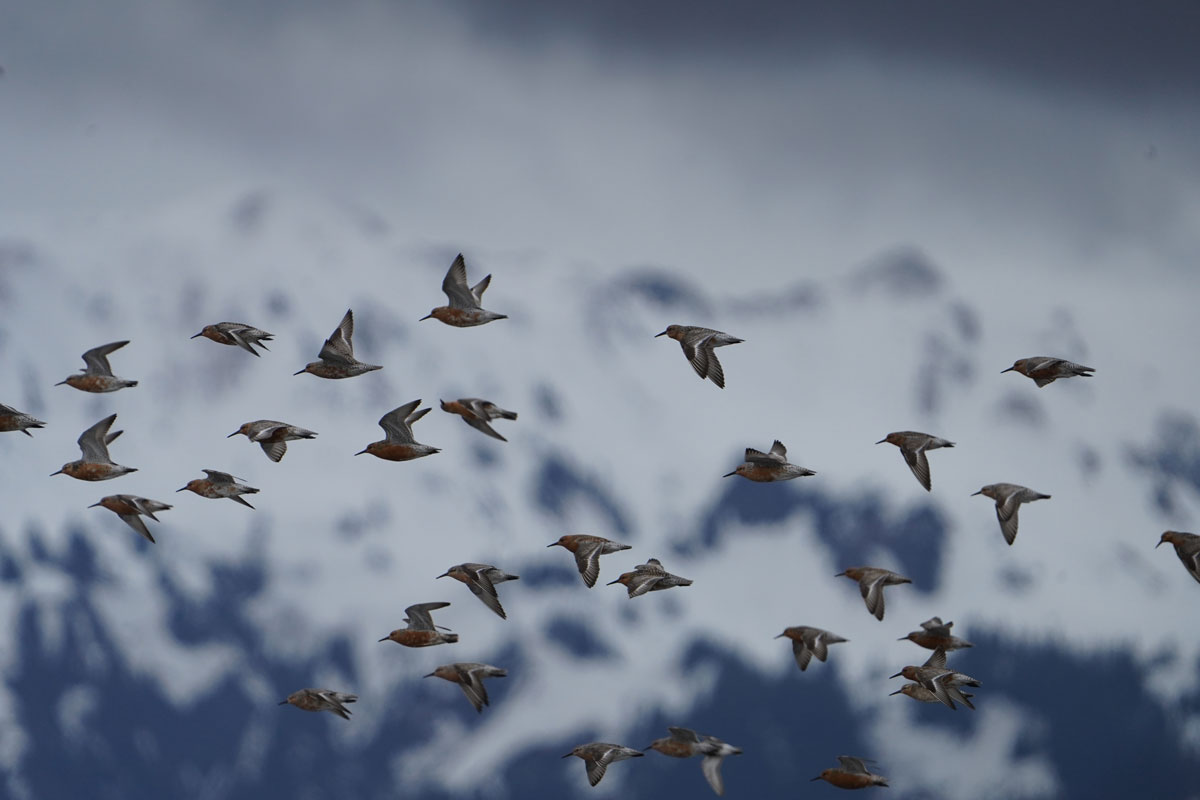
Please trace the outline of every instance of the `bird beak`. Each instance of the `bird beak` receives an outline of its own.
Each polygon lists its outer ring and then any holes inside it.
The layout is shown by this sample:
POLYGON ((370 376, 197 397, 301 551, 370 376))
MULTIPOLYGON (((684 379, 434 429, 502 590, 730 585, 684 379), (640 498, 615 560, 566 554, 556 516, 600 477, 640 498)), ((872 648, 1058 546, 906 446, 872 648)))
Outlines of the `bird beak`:
POLYGON ((611 585, 616 584, 620 582, 620 579, 618 579, 611 582, 609 582, 606 584, 604 585, 611 585))
POLYGON ((99 502, 86 506, 89 508, 99 506, 103 503, 99 502))
POLYGON ((188 487, 184 487, 176 490, 176 492, 181 492, 187 490, 188 487))
POLYGON ((295 375, 293 376, 302 374, 306 372, 307 368, 299 371, 295 373, 292 374, 295 375))
POLYGON ((875 443, 875 444, 886 443, 887 439, 886 438, 883 440, 881 440, 875 443))
POLYGON ((655 335, 653 338, 657 338, 667 334, 668 330, 664 330, 664 331, 660 333, 655 335))
POLYGON ((424 317, 420 318, 419 322, 420 321, 423 321, 432 317, 434 317, 433 316, 432 312, 424 317))
POLYGON ((835 575, 834 577, 841 577, 846 575, 846 572, 844 571, 835 575))
POLYGON ((735 471, 734 472, 728 473, 722 476, 723 477, 728 477, 733 476, 737 474, 735 469, 735 471))
POLYGON ((550 544, 546 546, 549 547, 559 546, 560 543, 559 542, 555 542, 550 544))
POLYGON ((969 496, 974 496, 982 494, 982 489, 972 494, 969 496))
POLYGON ((378 642, 383 642, 388 641, 390 637, 386 636, 378 640, 378 642))
POLYGON ((284 705, 288 704, 289 700, 285 700, 281 702, 277 705, 284 705))
POLYGON ((1156 543, 1155 549, 1166 541, 1165 539, 1160 539, 1160 541, 1157 545, 1156 543))
POLYGON ((782 633, 778 635, 772 638, 781 638, 785 636, 786 635, 782 633))
POLYGON ((424 678, 433 677, 437 675, 435 673, 432 673, 422 676, 424 678))
POLYGON ((450 575, 449 571, 446 572, 441 575, 437 576, 437 580, 443 577, 446 577, 450 575))
POLYGON ((1016 367, 1014 366, 1001 371, 1000 375, 1001 374, 1002 374, 1009 371, 1013 371, 1016 367))
POLYGON ((203 335, 202 331, 201 333, 198 333, 188 338, 193 339, 203 335))
POLYGON ((363 454, 368 452, 367 449, 363 448, 365 449, 354 454, 355 456, 363 454))
POLYGON ((64 380, 54 384, 55 386, 59 385, 63 385, 68 383, 68 381, 64 380))
POLYGON ((823 779, 819 776, 810 779, 810 782, 817 781, 823 779))
POLYGON ((51 473, 51 476, 64 473, 63 472, 62 468, 54 473, 51 473))
POLYGON ((898 641, 904 641, 908 639, 907 635, 906 637, 902 637, 897 640, 898 641))
POLYGON ((230 438, 235 435, 237 435, 241 432, 240 430, 232 433, 226 436, 228 437, 225 438, 230 438))
POLYGON ((889 675, 889 679, 893 679, 902 675, 903 673, 902 671, 890 676, 889 675))
POLYGON ((892 692, 887 696, 890 696, 903 693, 903 689, 892 692))
POLYGON ((574 755, 574 753, 572 752, 561 757, 564 758, 570 757, 574 755))

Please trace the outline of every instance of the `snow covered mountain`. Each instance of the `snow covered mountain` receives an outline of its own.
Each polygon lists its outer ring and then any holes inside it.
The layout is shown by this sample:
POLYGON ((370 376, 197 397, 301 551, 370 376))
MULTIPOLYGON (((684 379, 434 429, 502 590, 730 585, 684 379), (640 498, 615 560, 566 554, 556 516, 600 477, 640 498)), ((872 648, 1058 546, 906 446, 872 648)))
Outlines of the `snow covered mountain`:
POLYGON ((698 765, 657 756, 616 765, 593 791, 569 749, 592 739, 644 747, 668 725, 690 726, 745 748, 724 767, 728 798, 789 796, 843 753, 875 758, 897 797, 1200 796, 1200 641, 1192 614, 1199 590, 1168 548, 1153 549, 1163 528, 1195 526, 1200 488, 1200 428, 1188 402, 1200 389, 1194 364, 1155 363, 1147 343, 1196 334, 1194 276, 1115 287, 1111 273, 1071 285, 1035 264, 1004 274, 952 264, 907 245, 819 280, 788 264, 764 273, 690 274, 686 265, 592 264, 573 253, 495 252, 417 238, 362 208, 265 190, 197 198, 144 220, 103 220, 84 230, 11 230, 0 242, 0 400, 48 421, 33 437, 0 436, 0 607, 5 615, 0 753, 8 797, 427 797, 708 796, 698 765), (929 654, 898 638, 936 614, 977 645, 951 662, 982 681, 975 713, 893 698, 887 676, 929 654), (511 317, 477 330, 416 321, 443 300, 440 279, 460 248, 472 283, 492 272, 485 306, 511 317), (402 465, 352 455, 380 436, 377 418, 416 397, 435 407, 414 432, 444 452, 402 465), (116 411, 114 460, 140 471, 100 485, 47 476, 76 455, 79 432, 116 411), (747 340, 720 351, 728 389, 697 380, 675 342, 652 337, 671 323, 710 325, 747 340), (349 307, 356 313, 355 354, 385 369, 342 382, 297 375, 349 307), (414 602, 451 601, 435 620, 461 634, 460 643, 417 651, 379 642, 414 602), (117 394, 86 395, 61 385, 85 349, 120 338, 132 343, 111 357, 115 373, 141 383, 117 394), (778 437, 816 477, 765 486, 720 476, 778 437), (433 578, 464 560, 493 563, 522 577, 499 590, 510 619, 501 621, 458 584, 433 578), (477 716, 454 686, 420 677, 449 661, 484 661, 508 668, 509 678, 488 683, 493 705, 477 716), (485 438, 436 406, 458 396, 482 396, 521 413, 504 443, 485 438), (1014 547, 1002 540, 991 500, 968 496, 988 482, 1023 483, 1054 497, 1024 508, 1014 547), (872 444, 891 430, 925 430, 958 443, 930 454, 933 493, 923 492, 894 448, 872 444), (319 432, 274 464, 232 430, 255 418, 281 419, 319 432), (118 491, 170 502, 150 545, 93 502, 118 491), (601 585, 587 590, 556 538, 584 531, 633 545, 601 560, 601 585), (914 581, 888 590, 886 620, 877 623, 840 570, 859 563, 891 567, 914 581), (256 511, 175 491, 206 468, 229 471, 257 488, 256 511), (695 585, 631 600, 606 582, 652 556, 695 585), (1059 355, 1097 367, 1097 376, 1038 387, 1003 368, 1035 354, 1059 355), (779 631, 799 623, 831 629, 850 640, 800 674, 779 631), (208 322, 243 320, 277 336, 262 358, 191 336, 208 322), (352 722, 276 706, 305 685, 359 693, 352 722))

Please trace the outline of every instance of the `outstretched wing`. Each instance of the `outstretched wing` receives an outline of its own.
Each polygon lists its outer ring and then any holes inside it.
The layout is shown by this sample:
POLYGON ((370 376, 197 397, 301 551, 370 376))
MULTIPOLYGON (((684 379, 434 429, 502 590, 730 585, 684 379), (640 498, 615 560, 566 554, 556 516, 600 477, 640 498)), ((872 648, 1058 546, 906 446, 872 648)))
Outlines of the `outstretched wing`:
POLYGON ((352 339, 354 327, 354 322, 352 310, 348 309, 339 325, 325 342, 319 354, 319 358, 323 361, 348 364, 355 362, 353 352, 352 339))
MULTIPOLYGON (((442 283, 442 290, 447 295, 450 307, 460 309, 478 309, 480 305, 467 283, 465 260, 461 253, 456 256, 442 283)), ((490 276, 480 283, 480 295, 490 279, 490 276)))

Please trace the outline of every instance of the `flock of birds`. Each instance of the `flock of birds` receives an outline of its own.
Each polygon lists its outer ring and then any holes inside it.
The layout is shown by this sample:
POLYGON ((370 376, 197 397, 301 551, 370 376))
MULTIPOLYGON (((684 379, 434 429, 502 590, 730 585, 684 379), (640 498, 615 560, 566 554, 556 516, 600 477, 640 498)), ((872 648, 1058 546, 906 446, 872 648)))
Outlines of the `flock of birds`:
MULTIPOLYGON (((951 633, 953 624, 935 616, 902 638, 934 652, 922 665, 907 665, 894 675, 910 681, 894 692, 921 702, 975 708, 963 687, 979 687, 980 681, 947 667, 947 653, 973 645, 951 633)), ((449 302, 425 316, 456 327, 472 327, 507 317, 482 308, 482 296, 492 277, 488 275, 472 288, 467 283, 465 261, 458 254, 441 284, 449 302)), ((392 461, 406 461, 438 453, 438 448, 416 442, 411 427, 431 410, 415 399, 385 414, 378 422, 386 436, 357 452, 392 461)), ((723 758, 743 751, 719 739, 681 727, 669 727, 670 736, 658 739, 646 748, 674 758, 702 757, 702 772, 716 795, 725 792, 720 770, 723 758)), ((112 480, 137 470, 114 463, 107 449, 123 431, 109 432, 117 416, 113 413, 84 431, 78 439, 82 457, 53 472, 88 481, 112 480)), ((697 326, 670 325, 660 335, 679 341, 685 355, 699 377, 724 388, 724 372, 714 349, 744 341, 727 333, 697 326)), ((349 378, 382 368, 356 360, 352 342, 355 318, 349 309, 314 361, 297 371, 328 379, 349 378)), ((459 636, 433 623, 432 612, 451 605, 447 602, 418 603, 405 608, 405 625, 380 638, 411 648, 457 643, 459 636)), ((755 482, 773 482, 815 475, 814 471, 788 462, 786 447, 776 439, 768 452, 746 447, 744 462, 723 477, 738 475, 755 482)), ((137 386, 137 382, 115 376, 107 358, 129 342, 120 340, 84 352, 85 370, 60 382, 86 392, 104 393, 137 386)), ((506 620, 496 585, 519 578, 493 565, 469 562, 450 567, 442 576, 460 581, 496 615, 506 620)), ((245 423, 228 436, 244 435, 275 463, 285 457, 287 442, 315 438, 315 432, 280 421, 258 420, 245 423)), ((483 663, 454 661, 426 675, 457 683, 478 713, 490 703, 483 680, 507 676, 506 669, 483 663)), ((922 487, 933 490, 927 451, 954 447, 954 442, 922 432, 898 431, 877 442, 895 445, 922 487)), ((593 588, 599 577, 601 556, 627 550, 631 546, 592 535, 570 534, 550 544, 571 551, 586 587, 593 588)), ((1051 496, 1013 483, 996 483, 975 492, 994 500, 1001 531, 1009 546, 1015 542, 1019 506, 1051 496)), ((867 610, 881 622, 885 616, 884 587, 912 583, 908 578, 883 568, 855 565, 838 574, 857 582, 867 610)), ((143 518, 159 521, 155 514, 172 508, 169 504, 129 494, 114 494, 92 504, 110 510, 151 543, 155 541, 143 518)), ((652 558, 608 584, 625 586, 629 598, 692 584, 692 580, 668 573, 659 560, 652 558)), ((848 641, 835 633, 811 626, 792 626, 775 637, 790 639, 797 667, 806 671, 813 657, 825 662, 829 645, 848 641)), ((491 438, 508 441, 490 425, 497 419, 516 420, 518 415, 480 398, 462 398, 440 406, 491 438)), ((605 742, 582 743, 563 756, 583 759, 590 785, 599 783, 611 763, 644 755, 644 751, 605 742)), ((1055 357, 1021 358, 1003 372, 1017 371, 1042 387, 1060 378, 1090 377, 1094 369, 1055 357)), ((888 785, 886 778, 871 771, 868 759, 839 755, 838 764, 813 777, 845 790, 888 785)), ((196 336, 245 350, 256 356, 274 336, 244 323, 224 322, 205 326, 196 336)), ((205 468, 205 478, 192 479, 182 489, 207 498, 227 498, 253 509, 242 496, 259 492, 228 473, 205 468)), ((306 711, 329 711, 348 720, 357 694, 305 687, 281 701, 306 711)), ((1167 530, 1158 543, 1170 542, 1192 577, 1200 583, 1200 535, 1167 530)), ((30 432, 46 423, 6 405, 0 405, 0 431, 30 432)))

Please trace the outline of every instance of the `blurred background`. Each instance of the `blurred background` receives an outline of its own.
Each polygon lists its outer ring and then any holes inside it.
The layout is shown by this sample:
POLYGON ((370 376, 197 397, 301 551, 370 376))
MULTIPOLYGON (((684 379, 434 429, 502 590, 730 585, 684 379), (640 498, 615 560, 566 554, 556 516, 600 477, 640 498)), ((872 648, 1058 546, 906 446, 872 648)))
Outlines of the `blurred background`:
POLYGON ((833 794, 810 780, 842 753, 875 759, 897 798, 1200 797, 1200 590, 1159 534, 1195 528, 1200 510, 1200 377, 1193 354, 1200 283, 1200 12, 1191 4, 694 3, 214 2, 139 0, 0 5, 0 401, 47 421, 33 436, 0 435, 0 797, 413 798, 710 797, 698 763, 649 756, 615 765, 594 790, 569 750, 593 739, 642 748, 679 724, 743 747, 722 769, 730 799, 833 794), (949 663, 980 680, 975 711, 914 703, 887 676, 929 655, 901 637, 935 614, 976 645, 949 663), (418 319, 445 301, 439 285, 455 253, 464 252, 471 284, 493 273, 484 305, 510 318, 465 331, 418 319), (404 464, 357 457, 386 411, 418 397, 435 409, 414 430, 442 453, 404 464), (113 459, 139 472, 100 485, 47 476, 78 455, 79 432, 115 412, 113 459), (719 351, 728 388, 698 380, 674 341, 652 337, 673 322, 719 328, 747 341, 719 351), (347 308, 356 311, 355 355, 384 369, 342 382, 291 375, 312 360, 347 308), (459 643, 417 651, 379 642, 416 602, 451 601, 434 619, 461 634, 459 643), (53 385, 80 367, 83 350, 125 338, 111 365, 138 387, 100 396, 53 385), (763 486, 723 475, 778 437, 815 477, 763 486), (499 588, 509 620, 497 618, 459 583, 433 578, 465 560, 491 563, 522 577, 499 588), (482 661, 509 669, 487 685, 493 704, 478 716, 454 685, 420 677, 451 661, 482 661), (1054 497, 1022 508, 1016 544, 1004 544, 991 501, 969 494, 994 482, 1018 482, 1054 497), (564 533, 595 533, 633 546, 601 560, 600 585, 586 589, 568 552, 545 547, 564 533), (437 409, 437 400, 480 396, 521 414, 493 441, 437 409), (317 430, 276 465, 232 430, 260 417, 317 430), (884 435, 911 428, 958 442, 930 455, 933 493, 923 491, 884 435), (118 491, 170 502, 149 544, 94 502, 118 491), (863 563, 895 569, 914 581, 888 590, 886 619, 876 622, 841 569, 863 563), (232 472, 260 490, 251 509, 175 491, 206 468, 232 472), (607 582, 652 556, 695 585, 633 599, 607 582), (778 632, 791 625, 817 625, 849 639, 801 674, 778 632), (1097 376, 1038 387, 1005 367, 1043 353, 1095 366, 1097 376), (276 335, 263 357, 188 336, 220 320, 244 321, 276 335), (359 694, 351 722, 276 704, 308 685, 359 694))

